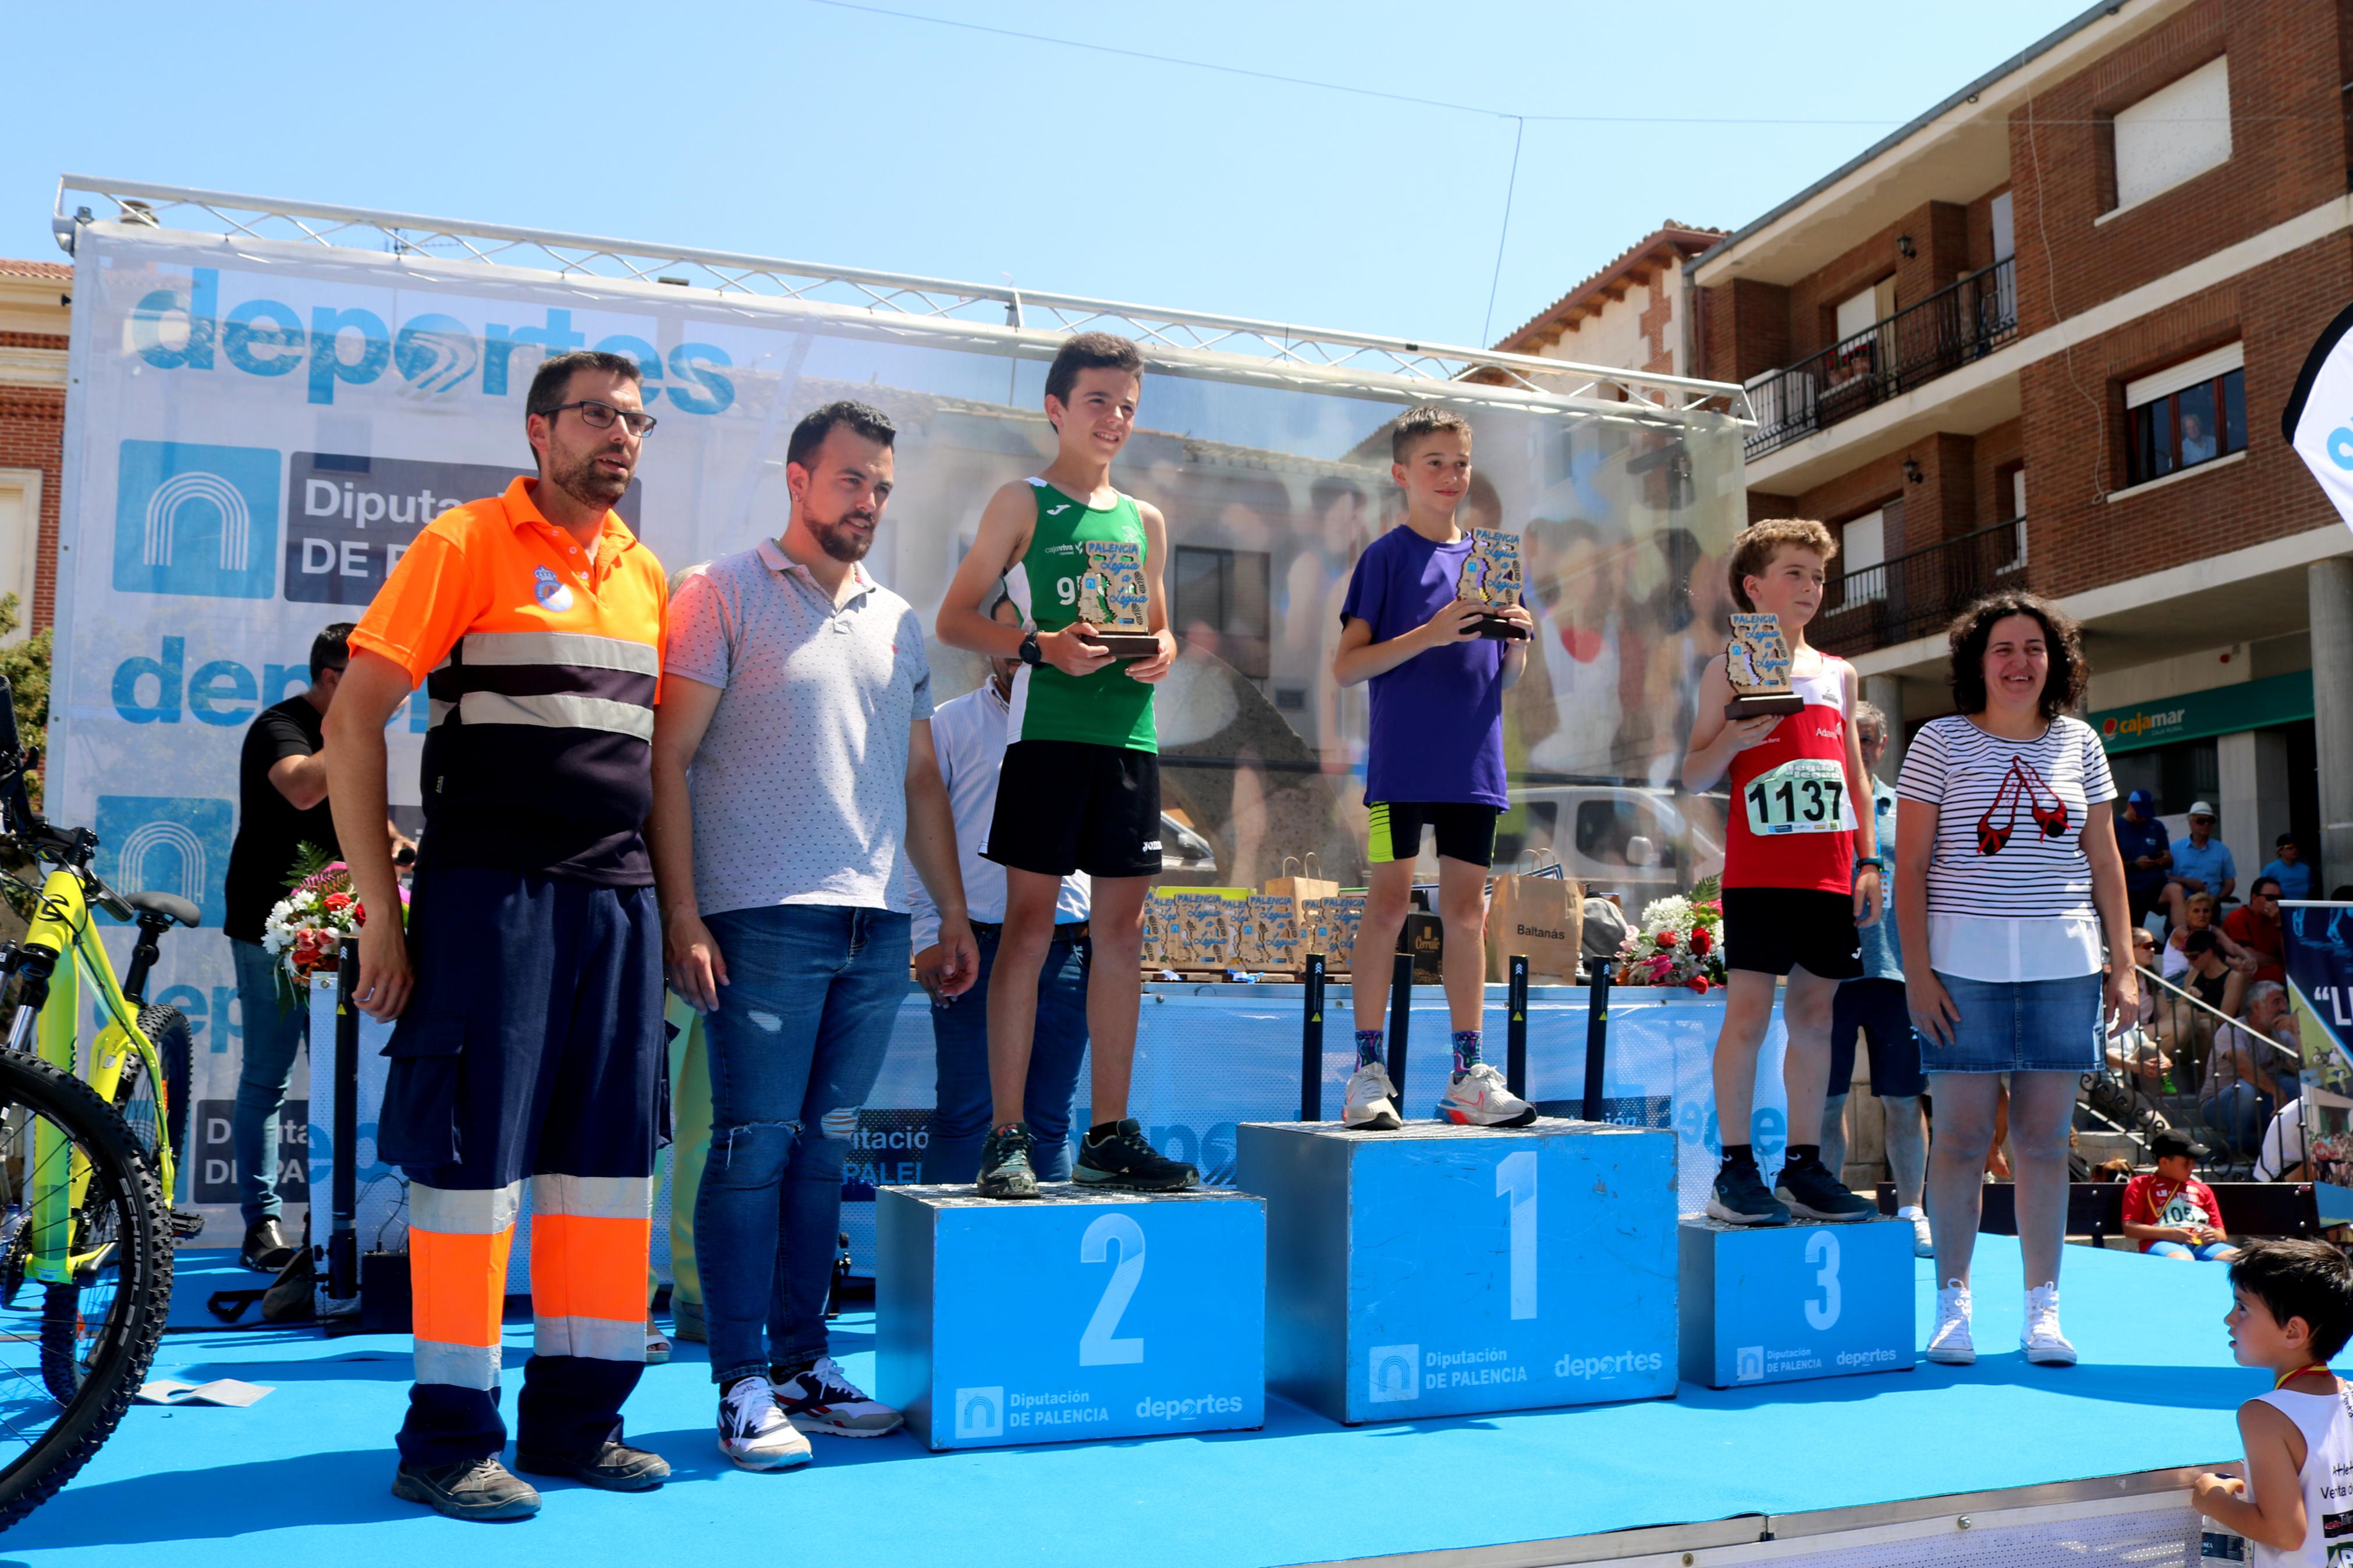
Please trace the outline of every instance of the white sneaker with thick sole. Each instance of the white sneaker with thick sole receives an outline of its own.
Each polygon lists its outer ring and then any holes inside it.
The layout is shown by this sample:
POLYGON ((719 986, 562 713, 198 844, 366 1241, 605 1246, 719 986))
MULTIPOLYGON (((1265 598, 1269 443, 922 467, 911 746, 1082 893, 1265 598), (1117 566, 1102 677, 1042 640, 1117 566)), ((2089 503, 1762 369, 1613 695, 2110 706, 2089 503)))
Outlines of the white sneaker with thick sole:
POLYGON ((1396 1108, 1397 1094, 1382 1062, 1376 1061, 1358 1066, 1347 1082, 1342 1124, 1350 1129, 1388 1131, 1397 1129, 1402 1124, 1396 1108))
POLYGON ((2077 1351, 2061 1331, 2059 1320, 2059 1294, 2054 1281, 2031 1288, 2026 1292, 2025 1322, 2020 1340, 2029 1363, 2042 1365, 2074 1365, 2078 1360, 2077 1351))
POLYGON ((1453 1076, 1437 1108, 1440 1118, 1461 1125, 1525 1127, 1538 1119, 1535 1108, 1511 1092, 1502 1073, 1483 1060, 1453 1076))
POLYGON ((776 1401, 793 1426, 803 1432, 850 1437, 878 1437, 898 1429, 904 1419, 899 1411, 871 1398, 850 1381, 835 1359, 825 1355, 806 1371, 771 1385, 776 1401))
POLYGON ((1896 1218, 1909 1220, 1913 1229, 1915 1239, 1915 1255, 1918 1258, 1931 1258, 1935 1256, 1931 1226, 1923 1207, 1898 1207, 1896 1218))
POLYGON ((813 1456, 807 1438, 797 1430, 777 1405, 767 1377, 764 1373, 740 1378, 721 1394, 716 1434, 721 1451, 741 1468, 761 1471, 790 1468, 807 1463, 813 1456))
POLYGON ((1974 1363, 1975 1354, 1970 1330, 1971 1305, 1969 1289, 1956 1280, 1940 1289, 1937 1299, 1937 1321, 1925 1354, 1929 1361, 1944 1364, 1967 1365, 1974 1363))

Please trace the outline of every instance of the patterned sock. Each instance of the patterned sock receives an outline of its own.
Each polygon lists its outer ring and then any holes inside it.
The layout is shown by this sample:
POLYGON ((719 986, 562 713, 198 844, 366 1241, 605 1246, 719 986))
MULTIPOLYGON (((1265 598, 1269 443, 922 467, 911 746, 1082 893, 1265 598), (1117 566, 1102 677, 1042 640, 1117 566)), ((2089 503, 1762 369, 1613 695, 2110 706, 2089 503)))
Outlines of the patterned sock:
POLYGON ((1723 1165, 1729 1166, 1736 1164, 1747 1165, 1753 1168, 1755 1164, 1753 1147, 1747 1143, 1725 1143, 1723 1147, 1723 1165))
POLYGON ((1792 1143, 1788 1145, 1785 1159, 1785 1168, 1797 1168, 1818 1163, 1820 1151, 1820 1144, 1803 1145, 1792 1143))
POLYGON ((1452 1031, 1453 1071, 1459 1075, 1481 1061, 1482 1031, 1475 1029, 1452 1031))
POLYGON ((1383 1062, 1384 1032, 1381 1028, 1359 1029, 1355 1032, 1356 1046, 1356 1065, 1357 1068, 1383 1062))

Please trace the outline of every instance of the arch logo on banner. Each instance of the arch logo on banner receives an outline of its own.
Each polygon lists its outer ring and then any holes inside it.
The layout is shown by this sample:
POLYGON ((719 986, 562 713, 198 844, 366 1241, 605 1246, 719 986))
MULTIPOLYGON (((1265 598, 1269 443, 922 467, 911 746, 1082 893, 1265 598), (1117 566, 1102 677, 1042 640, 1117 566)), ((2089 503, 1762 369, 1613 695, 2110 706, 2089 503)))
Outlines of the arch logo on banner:
POLYGON ((276 584, 281 456, 272 449, 127 439, 120 447, 112 586, 121 592, 261 599, 272 598, 276 584))

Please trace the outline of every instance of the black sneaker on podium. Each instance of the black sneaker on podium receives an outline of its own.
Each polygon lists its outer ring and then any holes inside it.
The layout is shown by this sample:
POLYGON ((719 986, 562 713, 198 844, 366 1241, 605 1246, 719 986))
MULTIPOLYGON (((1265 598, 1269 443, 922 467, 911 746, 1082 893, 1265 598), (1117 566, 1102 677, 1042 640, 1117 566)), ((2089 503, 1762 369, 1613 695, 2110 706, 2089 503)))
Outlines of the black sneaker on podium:
POLYGON ((1721 1164, 1705 1209, 1709 1216, 1725 1223, 1746 1226, 1783 1226, 1790 1223, 1790 1211, 1766 1189, 1757 1164, 1751 1160, 1727 1160, 1721 1164))
POLYGON ((1856 1223, 1876 1216, 1877 1204, 1844 1187, 1818 1159, 1810 1159, 1801 1163, 1785 1163, 1776 1181, 1776 1194, 1795 1215, 1815 1222, 1856 1223))
POLYGON ((1134 1118, 1127 1118, 1113 1125, 1113 1131, 1099 1141, 1091 1134, 1082 1139, 1080 1156, 1073 1168, 1073 1179, 1082 1184, 1125 1187, 1141 1191, 1174 1192, 1190 1189, 1198 1180, 1195 1166, 1166 1158, 1151 1146, 1134 1118))

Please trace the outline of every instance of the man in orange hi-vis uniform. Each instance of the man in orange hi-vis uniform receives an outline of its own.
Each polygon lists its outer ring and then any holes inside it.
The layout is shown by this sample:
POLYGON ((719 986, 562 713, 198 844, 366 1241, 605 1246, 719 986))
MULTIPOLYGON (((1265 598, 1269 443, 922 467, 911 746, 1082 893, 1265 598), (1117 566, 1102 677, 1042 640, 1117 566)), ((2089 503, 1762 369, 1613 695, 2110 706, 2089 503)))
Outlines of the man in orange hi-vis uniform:
POLYGON ((527 1180, 532 1205, 535 1343, 518 1401, 517 1468, 616 1490, 647 1490, 670 1473, 662 1458, 623 1444, 619 1409, 642 1372, 652 1172, 666 1087, 660 936, 649 861, 639 830, 650 805, 649 748, 667 611, 663 568, 610 508, 628 489, 647 430, 636 363, 614 353, 572 353, 547 360, 532 384, 525 422, 541 475, 436 519, 404 555, 351 636, 352 658, 328 721, 330 791, 336 822, 371 822, 373 834, 349 837, 352 875, 364 910, 356 1002, 370 1016, 397 1018, 378 1134, 379 1155, 408 1175, 416 1373, 393 1492, 457 1519, 512 1519, 537 1511, 539 1493, 501 1465, 501 1324, 509 1245, 527 1180), (421 681, 430 702, 422 776, 426 819, 405 941, 395 874, 382 830, 386 795, 385 726, 421 681))

